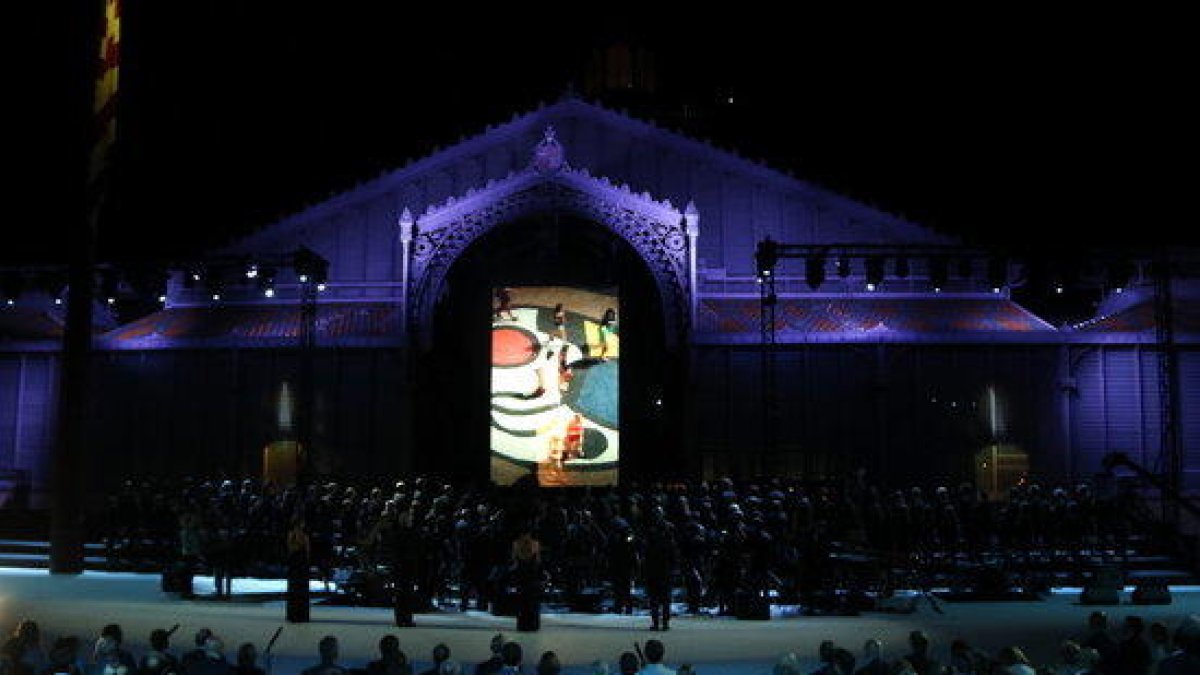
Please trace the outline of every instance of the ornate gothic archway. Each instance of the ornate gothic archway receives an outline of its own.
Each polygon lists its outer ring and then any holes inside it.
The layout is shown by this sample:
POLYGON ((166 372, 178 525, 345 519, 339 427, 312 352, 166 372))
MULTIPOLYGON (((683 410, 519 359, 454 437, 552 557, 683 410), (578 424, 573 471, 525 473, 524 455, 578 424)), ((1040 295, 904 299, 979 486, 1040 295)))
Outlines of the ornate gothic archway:
POLYGON ((685 215, 668 202, 655 200, 648 193, 636 194, 626 185, 616 185, 604 178, 591 176, 585 169, 574 169, 566 165, 552 128, 548 128, 527 168, 433 207, 414 220, 407 210, 401 220, 407 266, 403 282, 407 326, 423 344, 429 344, 433 305, 452 265, 474 241, 497 226, 539 213, 556 212, 578 216, 603 225, 632 245, 652 273, 661 296, 667 340, 672 343, 682 340, 692 321, 697 214, 690 204, 685 215))

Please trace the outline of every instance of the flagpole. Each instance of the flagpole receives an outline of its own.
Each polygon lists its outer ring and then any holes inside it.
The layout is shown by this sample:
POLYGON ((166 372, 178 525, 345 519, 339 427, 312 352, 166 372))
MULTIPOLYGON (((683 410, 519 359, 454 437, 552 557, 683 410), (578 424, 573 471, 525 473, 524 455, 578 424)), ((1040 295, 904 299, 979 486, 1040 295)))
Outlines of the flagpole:
POLYGON ((94 274, 98 228, 108 191, 110 154, 116 138, 116 111, 120 54, 120 0, 105 0, 99 47, 98 69, 93 106, 96 134, 89 165, 85 216, 77 221, 69 238, 68 305, 59 376, 58 436, 52 459, 52 492, 50 539, 50 571, 54 574, 78 574, 84 570, 84 525, 82 517, 83 461, 89 432, 93 314, 94 274))

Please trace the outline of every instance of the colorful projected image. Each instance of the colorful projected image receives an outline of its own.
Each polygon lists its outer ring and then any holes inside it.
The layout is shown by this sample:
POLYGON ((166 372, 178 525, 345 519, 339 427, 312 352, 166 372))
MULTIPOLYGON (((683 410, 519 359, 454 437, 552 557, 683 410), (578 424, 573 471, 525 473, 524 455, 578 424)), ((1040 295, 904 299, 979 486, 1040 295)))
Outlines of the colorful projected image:
POLYGON ((491 408, 491 475, 493 482, 506 486, 531 475, 542 486, 612 485, 618 482, 620 445, 619 414, 620 331, 617 312, 619 297, 615 290, 592 290, 568 287, 506 287, 493 289, 491 408))

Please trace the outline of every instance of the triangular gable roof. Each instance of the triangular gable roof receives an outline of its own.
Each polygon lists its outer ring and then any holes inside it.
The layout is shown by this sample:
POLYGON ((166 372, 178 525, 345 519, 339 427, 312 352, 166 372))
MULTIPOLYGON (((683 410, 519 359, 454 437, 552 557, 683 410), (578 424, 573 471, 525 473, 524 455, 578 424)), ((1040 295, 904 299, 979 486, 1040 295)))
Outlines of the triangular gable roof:
MULTIPOLYGON (((888 231, 898 240, 916 243, 952 243, 952 239, 911 221, 856 201, 723 148, 687 136, 681 133, 575 97, 567 97, 557 102, 513 117, 509 122, 486 127, 483 131, 432 153, 273 223, 229 247, 230 251, 244 252, 304 225, 384 198, 425 175, 447 169, 466 159, 480 156, 497 147, 523 142, 540 134, 545 126, 563 120, 581 121, 606 130, 613 130, 653 144, 660 150, 675 154, 692 163, 715 167, 723 174, 772 189, 780 193, 810 201, 853 220, 871 224, 888 231)), ((617 182, 629 184, 637 193, 647 190, 658 199, 672 197, 681 205, 693 196, 656 194, 654 186, 639 185, 630 176, 612 175, 585 165, 595 173, 617 182)), ((438 204, 401 204, 419 213, 438 204)), ((533 146, 523 143, 512 150, 526 157, 533 146)), ((572 148, 569 140, 565 142, 568 162, 572 162, 572 148)), ((462 194, 458 191, 437 200, 462 194)))

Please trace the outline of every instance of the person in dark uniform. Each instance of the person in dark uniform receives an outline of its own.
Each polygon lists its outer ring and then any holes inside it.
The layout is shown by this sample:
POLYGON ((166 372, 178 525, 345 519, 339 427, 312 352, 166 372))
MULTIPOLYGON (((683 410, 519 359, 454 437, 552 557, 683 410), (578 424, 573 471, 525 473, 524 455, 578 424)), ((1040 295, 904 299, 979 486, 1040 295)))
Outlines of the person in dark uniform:
POLYGON ((416 599, 415 587, 417 580, 415 574, 419 563, 420 551, 417 540, 418 536, 412 524, 412 512, 402 511, 391 528, 390 537, 390 546, 394 600, 394 619, 397 627, 415 627, 413 616, 416 599))
POLYGON ((614 613, 632 614, 632 601, 631 592, 633 575, 637 564, 637 555, 634 532, 623 518, 617 518, 614 523, 614 532, 609 544, 609 574, 614 596, 614 613))
POLYGON ((698 520, 690 519, 684 525, 679 549, 681 554, 680 567, 684 587, 688 614, 699 614, 704 591, 704 570, 709 551, 707 544, 707 530, 698 520))
POLYGON ((740 584, 742 568, 742 549, 744 540, 736 529, 734 530, 721 532, 713 570, 712 592, 715 597, 719 615, 725 616, 734 614, 734 597, 740 584))
POLYGON ((227 516, 222 515, 220 522, 215 523, 205 549, 204 556, 212 569, 215 588, 215 597, 218 599, 231 597, 232 577, 230 570, 230 563, 234 548, 233 531, 227 516))
MULTIPOLYGON (((293 517, 286 538, 288 588, 305 587, 309 582, 309 540, 302 511, 298 511, 293 517)), ((307 604, 293 605, 292 594, 289 592, 289 600, 288 617, 295 617, 299 620, 307 620, 310 611, 307 604)))
POLYGON ((671 579, 677 563, 677 552, 674 534, 668 522, 660 514, 655 519, 650 529, 646 543, 643 567, 645 579, 645 587, 650 604, 652 623, 651 630, 669 630, 671 613, 671 579))
POLYGON ((513 576, 517 591, 517 631, 537 631, 540 627, 541 564, 541 550, 540 543, 533 535, 530 528, 525 528, 512 544, 513 576))

